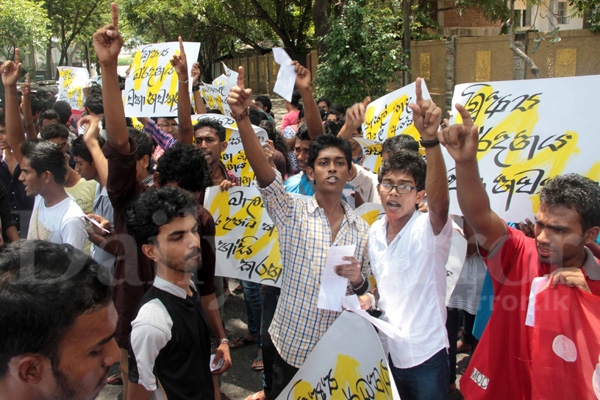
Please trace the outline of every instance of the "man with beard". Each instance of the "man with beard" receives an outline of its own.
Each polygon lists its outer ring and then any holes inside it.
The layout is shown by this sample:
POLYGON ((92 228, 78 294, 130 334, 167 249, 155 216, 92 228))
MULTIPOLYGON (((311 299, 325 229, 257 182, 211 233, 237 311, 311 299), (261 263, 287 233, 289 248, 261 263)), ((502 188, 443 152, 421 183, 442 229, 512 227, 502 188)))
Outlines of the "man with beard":
POLYGON ((144 192, 132 204, 127 215, 127 228, 144 254, 156 264, 156 276, 152 288, 144 295, 136 318, 132 323, 129 354, 129 380, 128 399, 169 398, 190 398, 212 400, 214 396, 211 373, 209 368, 210 354, 209 330, 197 290, 191 279, 193 274, 201 265, 200 240, 196 218, 197 200, 189 193, 173 187, 165 187, 144 192))
POLYGON ((15 243, 4 248, 0 255, 0 347, 0 400, 42 400, 49 399, 78 400, 95 398, 107 381, 110 366, 119 360, 120 354, 114 338, 118 316, 112 301, 112 292, 106 283, 110 280, 105 271, 93 260, 71 246, 41 241, 28 240, 15 243))

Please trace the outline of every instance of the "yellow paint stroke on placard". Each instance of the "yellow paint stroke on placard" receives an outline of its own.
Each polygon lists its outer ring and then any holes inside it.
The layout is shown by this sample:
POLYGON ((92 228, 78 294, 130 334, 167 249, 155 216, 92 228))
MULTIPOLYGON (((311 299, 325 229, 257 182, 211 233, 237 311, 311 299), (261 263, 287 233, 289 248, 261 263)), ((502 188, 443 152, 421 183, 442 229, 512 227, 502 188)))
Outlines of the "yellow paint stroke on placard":
POLYGON ((62 84, 63 89, 66 88, 71 85, 76 75, 71 69, 62 69, 64 70, 59 70, 59 76, 63 78, 63 86, 62 84))
MULTIPOLYGON (((170 79, 170 84, 168 92, 168 99, 165 103, 169 104, 174 101, 176 104, 176 98, 178 91, 178 74, 168 60, 164 67, 158 65, 160 55, 154 48, 142 64, 142 52, 138 50, 135 54, 134 59, 131 65, 131 70, 134 77, 134 91, 138 92, 144 80, 148 82, 148 86, 145 104, 153 104, 162 88, 164 82, 170 79), (145 72, 150 75, 145 77, 145 72), (160 74, 155 73, 160 70, 160 74)), ((175 50, 175 55, 180 54, 179 50, 175 50)))
POLYGON ((302 380, 296 381, 287 398, 289 400, 304 400, 311 399, 334 400, 346 400, 350 399, 361 400, 387 400, 392 399, 392 392, 389 372, 384 364, 380 360, 372 373, 367 376, 363 376, 360 371, 360 363, 350 355, 339 354, 337 358, 335 367, 333 368, 313 386, 310 382, 302 380))
POLYGON ((359 216, 362 218, 371 226, 377 219, 380 213, 380 210, 371 210, 373 211, 369 211, 359 216))
POLYGON ((231 215, 229 192, 219 191, 216 195, 210 206, 209 210, 213 217, 218 210, 219 219, 216 222, 216 237, 223 237, 237 226, 237 223, 245 227, 242 238, 237 245, 234 255, 234 258, 238 260, 245 260, 260 252, 269 245, 271 248, 268 256, 264 263, 264 267, 258 267, 255 272, 264 280, 275 280, 272 275, 281 276, 281 257, 279 249, 278 236, 275 226, 271 231, 266 231, 262 237, 256 237, 256 233, 261 225, 262 215, 264 210, 262 199, 259 195, 251 199, 247 199, 246 203, 233 215, 231 215), (249 223, 252 219, 255 223, 249 223), (232 222, 231 226, 228 222, 232 222))
MULTIPOLYGON (((385 121, 391 113, 391 118, 388 126, 386 138, 395 136, 397 127, 401 117, 408 106, 408 95, 403 95, 388 105, 379 115, 375 116, 375 107, 368 108, 365 117, 365 123, 367 127, 365 137, 372 140, 379 140, 377 134, 383 126, 385 121)), ((409 132, 411 127, 416 131, 411 122, 411 126, 406 128, 409 132)), ((408 132, 401 132, 412 135, 414 134, 408 132)))

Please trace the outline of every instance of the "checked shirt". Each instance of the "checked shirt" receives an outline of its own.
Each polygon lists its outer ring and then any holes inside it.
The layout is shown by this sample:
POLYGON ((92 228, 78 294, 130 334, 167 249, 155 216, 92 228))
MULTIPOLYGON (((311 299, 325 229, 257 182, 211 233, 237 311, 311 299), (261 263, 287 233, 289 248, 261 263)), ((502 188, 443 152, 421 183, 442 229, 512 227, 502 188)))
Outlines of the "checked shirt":
MULTIPOLYGON (((266 188, 260 188, 265 206, 277 228, 283 267, 281 293, 276 311, 269 331, 275 346, 284 361, 298 369, 321 337, 341 313, 316 308, 321 277, 329 248, 333 245, 356 245, 354 257, 362 263, 361 273, 366 280, 371 273, 367 250, 369 225, 361 218, 356 216, 348 204, 342 201, 345 216, 334 242, 331 242, 331 229, 328 219, 314 197, 307 199, 301 199, 287 193, 280 175, 276 172, 276 178, 266 188)), ((348 282, 348 295, 353 293, 352 286, 348 282)))

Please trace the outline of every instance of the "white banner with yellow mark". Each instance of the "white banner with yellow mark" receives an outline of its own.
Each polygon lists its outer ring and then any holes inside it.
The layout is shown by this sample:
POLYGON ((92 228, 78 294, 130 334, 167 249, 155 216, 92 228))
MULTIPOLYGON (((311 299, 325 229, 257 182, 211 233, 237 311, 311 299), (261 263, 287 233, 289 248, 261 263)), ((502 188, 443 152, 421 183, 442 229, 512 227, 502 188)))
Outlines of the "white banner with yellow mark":
POLYGON ((277 230, 264 207, 259 191, 256 187, 234 187, 226 192, 220 191, 217 186, 207 189, 204 205, 214 217, 216 228, 215 240, 216 252, 216 275, 229 277, 279 287, 282 269, 277 230))
MULTIPOLYGON (((599 97, 595 88, 600 88, 600 75, 578 77, 462 84, 455 87, 453 104, 460 103, 468 110, 479 129, 478 157, 480 173, 491 203, 491 208, 502 218, 510 222, 519 222, 534 216, 539 206, 538 192, 549 178, 566 173, 579 173, 595 181, 600 181, 600 154, 595 144, 598 136, 598 107, 599 97)), ((451 213, 462 215, 456 199, 456 182, 454 160, 444 151, 451 196, 451 213)))
POLYGON ((61 101, 65 101, 69 103, 72 109, 79 110, 84 110, 84 99, 83 88, 86 87, 89 77, 89 71, 85 68, 79 68, 67 66, 58 66, 59 78, 58 87, 59 91, 57 100, 61 101))
MULTIPOLYGON (((201 119, 211 119, 219 122, 226 128, 226 140, 228 144, 226 148, 221 155, 221 160, 227 169, 231 171, 238 177, 241 186, 250 186, 254 179, 254 173, 250 166, 250 164, 247 160, 242 144, 236 122, 233 118, 225 115, 213 114, 192 115, 192 122, 194 125, 201 119)), ((266 145, 268 138, 267 132, 262 128, 253 125, 253 129, 258 137, 261 144, 266 145)))
POLYGON ((215 85, 203 84, 200 88, 201 97, 205 100, 208 109, 213 110, 218 110, 227 116, 231 116, 231 110, 227 102, 227 98, 229 93, 236 83, 229 83, 223 80, 222 84, 215 85))
POLYGON ((379 337, 371 324, 358 315, 345 311, 335 321, 319 341, 291 381, 276 399, 281 400, 314 399, 325 400, 372 399, 376 400, 395 399, 400 399, 383 349, 379 337))
MULTIPOLYGON (((172 56, 180 53, 180 46, 178 42, 167 42, 165 43, 147 44, 139 46, 134 55, 134 59, 131 65, 129 74, 126 80, 124 93, 125 99, 125 113, 127 117, 146 117, 177 116, 177 106, 179 82, 179 77, 170 62, 172 56)), ((193 63, 197 59, 201 43, 191 42, 183 42, 185 52, 187 57, 188 75, 181 80, 189 80, 193 63)), ((186 95, 191 96, 191 84, 189 84, 189 91, 186 95)))
POLYGON ((382 162, 382 143, 371 139, 361 138, 352 138, 357 141, 361 147, 362 151, 362 158, 360 162, 360 165, 369 170, 377 174, 382 162))
MULTIPOLYGON (((364 137, 381 143, 386 139, 401 134, 407 134, 419 140, 420 136, 413 123, 412 112, 408 106, 411 102, 415 102, 416 96, 416 83, 414 82, 406 86, 388 94, 370 103, 367 108, 365 115, 365 120, 362 127, 364 137)), ((422 95, 423 99, 429 99, 431 98, 424 80, 422 86, 422 95)))

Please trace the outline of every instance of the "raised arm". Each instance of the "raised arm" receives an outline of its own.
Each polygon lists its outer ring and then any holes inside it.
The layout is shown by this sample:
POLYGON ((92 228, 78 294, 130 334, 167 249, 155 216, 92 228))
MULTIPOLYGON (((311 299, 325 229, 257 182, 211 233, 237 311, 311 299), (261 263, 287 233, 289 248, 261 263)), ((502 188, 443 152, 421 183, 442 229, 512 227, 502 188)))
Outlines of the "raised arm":
POLYGON ((7 132, 7 138, 8 144, 13 152, 18 163, 20 164, 22 159, 21 145, 25 140, 25 135, 20 113, 19 108, 17 86, 17 82, 21 73, 21 66, 19 49, 15 49, 15 62, 7 61, 2 65, 2 81, 5 88, 5 125, 7 132))
POLYGON ((28 72, 26 75, 26 82, 21 84, 22 104, 22 111, 25 124, 25 132, 28 139, 35 139, 37 136, 35 129, 31 107, 31 90, 30 75, 28 72))
POLYGON ((504 222, 491 210, 489 200, 479 173, 477 159, 478 137, 478 127, 474 125, 470 115, 461 104, 455 105, 462 118, 464 124, 457 124, 444 128, 440 140, 456 162, 457 195, 460 207, 467 222, 472 226, 479 244, 484 250, 489 251, 493 248, 494 244, 503 237, 505 230, 504 222))
POLYGON ((292 64, 295 65, 296 77, 296 86, 302 97, 304 106, 305 118, 309 136, 313 139, 325 133, 321 117, 315 100, 313 96, 311 85, 312 78, 309 70, 296 61, 293 61, 292 64))
POLYGON ((423 100, 421 87, 422 79, 418 78, 416 82, 416 103, 408 104, 413 112, 413 116, 414 124, 421 137, 421 143, 424 148, 427 162, 427 170, 425 188, 427 195, 429 212, 429 216, 435 235, 439 234, 446 223, 448 218, 449 198, 446 167, 438 140, 438 134, 442 113, 440 108, 430 100, 423 100))
POLYGON ((118 56, 123 44, 123 39, 118 30, 118 12, 116 3, 111 2, 112 18, 112 23, 103 27, 93 35, 93 45, 101 67, 103 100, 105 115, 107 138, 112 147, 122 154, 126 154, 130 153, 129 139, 126 126, 123 104, 118 80, 117 67, 118 56))
POLYGON ((365 114, 367 107, 371 101, 370 97, 368 95, 361 103, 357 103, 348 109, 346 112, 345 122, 338 134, 338 136, 348 141, 352 139, 352 136, 355 131, 360 128, 365 118, 365 114))
POLYGON ((258 137, 255 133, 248 117, 248 109, 252 101, 252 89, 244 89, 244 71, 242 66, 238 68, 239 73, 238 75, 237 86, 231 89, 228 99, 228 103, 231 107, 232 117, 236 120, 243 146, 248 160, 255 173, 258 182, 261 187, 267 187, 275 178, 275 171, 271 168, 258 137))
POLYGON ((192 77, 193 93, 194 103, 196 114, 206 114, 206 107, 203 101, 199 90, 193 90, 199 86, 200 76, 200 72, 199 61, 193 64, 191 73, 192 77))
POLYGON ((191 121, 191 104, 189 96, 189 78, 187 68, 187 60, 183 44, 182 38, 179 36, 180 54, 178 55, 174 55, 170 62, 171 62, 177 73, 179 82, 178 97, 178 116, 179 122, 178 141, 179 141, 185 144, 193 144, 193 127, 191 121))
POLYGON ((93 115, 87 115, 80 119, 77 126, 86 126, 86 130, 83 136, 83 139, 87 148, 91 155, 97 172, 99 181, 102 187, 106 187, 108 176, 108 162, 98 142, 98 137, 100 129, 99 127, 100 117, 93 115))

